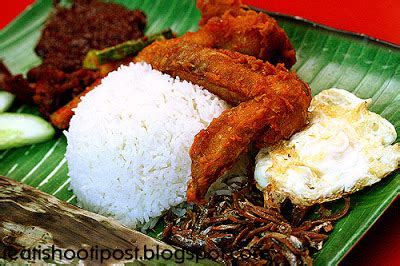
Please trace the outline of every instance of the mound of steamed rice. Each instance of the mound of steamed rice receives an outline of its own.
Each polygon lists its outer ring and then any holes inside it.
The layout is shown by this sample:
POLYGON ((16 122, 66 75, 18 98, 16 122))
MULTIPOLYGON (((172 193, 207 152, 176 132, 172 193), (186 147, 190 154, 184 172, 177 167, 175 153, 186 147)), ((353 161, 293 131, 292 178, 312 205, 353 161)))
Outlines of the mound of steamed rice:
POLYGON ((229 105, 201 87, 169 76, 152 69, 150 65, 132 63, 128 66, 123 66, 108 75, 96 89, 87 94, 76 109, 66 136, 68 143, 66 154, 71 182, 71 187, 77 196, 78 202, 83 208, 112 217, 130 227, 134 227, 139 223, 146 223, 150 218, 158 216, 165 210, 184 201, 191 170, 189 151, 195 135, 202 129, 208 126, 212 119, 218 117, 229 105))

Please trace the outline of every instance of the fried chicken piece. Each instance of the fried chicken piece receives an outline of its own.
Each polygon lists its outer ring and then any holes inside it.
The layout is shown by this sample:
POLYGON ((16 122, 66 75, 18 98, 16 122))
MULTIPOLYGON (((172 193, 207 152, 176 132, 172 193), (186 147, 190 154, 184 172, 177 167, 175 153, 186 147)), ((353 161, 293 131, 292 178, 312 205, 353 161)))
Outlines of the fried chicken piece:
POLYGON ((231 167, 252 141, 271 142, 288 137, 303 127, 307 120, 307 110, 311 100, 311 94, 309 86, 299 79, 296 74, 290 72, 281 65, 275 66, 250 56, 231 51, 214 49, 177 39, 155 43, 144 49, 134 61, 145 61, 158 70, 205 87, 206 89, 232 104, 240 105, 224 112, 218 118, 213 120, 208 128, 196 135, 190 154, 192 159, 192 179, 188 187, 187 198, 189 202, 202 200, 209 187, 223 172, 231 167))
POLYGON ((279 62, 291 67, 295 62, 295 51, 286 34, 274 19, 263 13, 255 12, 242 5, 240 0, 199 0, 197 4, 202 13, 199 32, 188 33, 177 39, 154 43, 146 48, 135 58, 136 62, 145 61, 158 70, 202 86, 232 104, 237 106, 222 113, 220 117, 212 121, 208 128, 196 135, 190 153, 192 160, 192 179, 188 185, 187 198, 188 202, 198 202, 202 201, 210 185, 235 163, 240 154, 246 151, 250 143, 255 141, 259 144, 272 143, 290 136, 304 126, 307 120, 307 110, 311 100, 310 88, 293 73, 284 68, 279 62), (278 65, 277 67, 261 60, 266 60, 278 65))
MULTIPOLYGON (((225 171, 230 169, 242 153, 246 152, 250 143, 270 128, 274 128, 280 130, 281 137, 289 137, 296 129, 290 125, 294 107, 291 103, 294 99, 290 99, 284 98, 284 94, 272 98, 265 94, 223 112, 218 118, 213 120, 209 126, 196 135, 190 151, 190 155, 192 160, 192 179, 189 184, 187 194, 187 200, 190 202, 201 202, 204 198, 210 185, 218 179, 225 171)), ((287 85, 285 88, 290 89, 287 85)))
POLYGON ((234 11, 238 12, 240 11, 242 7, 247 7, 244 5, 242 5, 241 0, 198 0, 196 5, 199 10, 201 11, 202 17, 199 23, 200 27, 206 24, 208 20, 212 18, 213 17, 221 17, 227 10, 231 10, 231 12, 235 12, 234 11))
POLYGON ((205 87, 209 91, 217 95, 231 104, 236 105, 254 98, 259 95, 266 94, 276 95, 277 91, 273 88, 278 84, 286 84, 290 87, 297 88, 309 97, 311 97, 309 88, 307 84, 300 80, 296 74, 289 71, 281 65, 275 66, 267 62, 237 52, 226 50, 209 48, 179 39, 172 39, 166 41, 154 43, 142 50, 135 59, 136 62, 144 61, 150 64, 158 70, 205 87))
POLYGON ((271 62, 272 64, 283 63, 289 69, 296 61, 296 56, 295 51, 286 33, 278 24, 276 20, 264 13, 251 10, 246 6, 242 5, 240 1, 236 0, 199 0, 198 6, 202 12, 202 19, 200 22, 201 27, 197 32, 187 33, 182 37, 185 41, 189 41, 209 47, 226 49, 257 57, 262 60, 271 62))

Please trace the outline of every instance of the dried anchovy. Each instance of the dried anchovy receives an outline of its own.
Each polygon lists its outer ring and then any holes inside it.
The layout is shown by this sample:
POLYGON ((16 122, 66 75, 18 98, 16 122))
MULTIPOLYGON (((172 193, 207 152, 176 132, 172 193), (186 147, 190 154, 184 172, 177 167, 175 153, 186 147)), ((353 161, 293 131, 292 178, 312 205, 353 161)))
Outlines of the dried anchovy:
POLYGON ((312 220, 305 220, 306 214, 311 208, 305 209, 293 206, 291 219, 286 219, 282 212, 272 208, 265 208, 262 195, 253 185, 248 184, 239 191, 233 192, 231 196, 223 195, 213 195, 206 205, 194 205, 192 210, 188 210, 182 219, 171 215, 166 216, 167 225, 163 233, 164 241, 192 251, 207 257, 208 252, 215 251, 222 255, 216 259, 228 265, 237 264, 267 264, 312 265, 312 251, 321 249, 323 243, 328 237, 327 233, 333 229, 332 223, 345 215, 350 209, 350 199, 345 197, 345 205, 343 209, 334 214, 321 204, 318 212, 320 215, 318 219, 312 220))

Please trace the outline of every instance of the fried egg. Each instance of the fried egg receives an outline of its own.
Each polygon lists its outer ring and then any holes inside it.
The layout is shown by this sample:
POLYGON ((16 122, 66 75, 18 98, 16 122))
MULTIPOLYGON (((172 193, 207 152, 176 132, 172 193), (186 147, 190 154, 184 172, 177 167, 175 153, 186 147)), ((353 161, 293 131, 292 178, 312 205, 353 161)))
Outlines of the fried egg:
POLYGON ((400 159, 400 143, 393 144, 397 138, 397 134, 393 124, 377 114, 367 110, 371 100, 362 100, 346 90, 333 88, 323 91, 313 98, 309 110, 309 123, 305 129, 295 134, 289 139, 261 149, 256 158, 255 177, 257 184, 274 203, 279 203, 288 198, 296 205, 307 206, 340 198, 344 195, 358 191, 379 181, 399 167, 400 159))

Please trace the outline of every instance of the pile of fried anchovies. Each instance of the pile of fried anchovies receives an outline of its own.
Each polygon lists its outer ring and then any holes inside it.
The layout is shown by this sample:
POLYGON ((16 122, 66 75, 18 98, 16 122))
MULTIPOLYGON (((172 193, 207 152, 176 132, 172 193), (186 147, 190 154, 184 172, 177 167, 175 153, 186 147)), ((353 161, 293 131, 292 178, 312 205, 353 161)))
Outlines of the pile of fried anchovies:
POLYGON ((312 265, 311 252, 322 248, 322 244, 328 237, 327 233, 333 229, 332 223, 345 215, 350 209, 350 199, 346 197, 343 209, 333 214, 324 205, 319 205, 317 219, 305 219, 309 216, 310 208, 306 210, 291 205, 290 215, 283 215, 284 211, 264 207, 264 203, 262 193, 252 186, 246 185, 245 187, 228 195, 213 195, 206 205, 194 205, 192 210, 187 210, 185 215, 181 218, 170 212, 165 218, 167 225, 163 233, 164 240, 174 245, 228 265, 236 264, 279 264, 302 265, 312 265))

